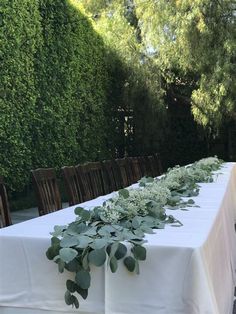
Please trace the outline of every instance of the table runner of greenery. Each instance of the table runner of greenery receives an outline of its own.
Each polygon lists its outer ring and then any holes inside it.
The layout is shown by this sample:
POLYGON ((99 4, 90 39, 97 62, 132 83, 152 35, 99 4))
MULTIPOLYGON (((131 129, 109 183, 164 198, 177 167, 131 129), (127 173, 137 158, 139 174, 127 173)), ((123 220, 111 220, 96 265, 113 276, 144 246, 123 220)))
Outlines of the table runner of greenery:
POLYGON ((191 197, 199 195, 199 182, 213 182, 213 172, 221 168, 222 161, 215 157, 208 157, 185 167, 177 166, 168 170, 166 174, 158 178, 142 178, 139 182, 139 187, 120 190, 110 199, 104 202, 102 206, 95 207, 89 211, 81 207, 75 207, 76 219, 68 225, 60 226, 55 226, 52 233, 51 244, 46 253, 48 259, 57 263, 59 272, 66 270, 75 274, 74 281, 69 279, 66 281, 65 303, 79 308, 79 303, 76 292, 85 300, 87 297, 91 279, 90 272, 90 265, 102 266, 106 261, 113 273, 118 269, 118 260, 122 260, 128 271, 139 274, 139 261, 146 260, 146 248, 142 245, 146 242, 145 233, 154 233, 153 229, 163 229, 167 223, 174 227, 183 225, 171 215, 166 214, 166 209, 179 209, 186 210, 186 207, 197 206, 191 197))

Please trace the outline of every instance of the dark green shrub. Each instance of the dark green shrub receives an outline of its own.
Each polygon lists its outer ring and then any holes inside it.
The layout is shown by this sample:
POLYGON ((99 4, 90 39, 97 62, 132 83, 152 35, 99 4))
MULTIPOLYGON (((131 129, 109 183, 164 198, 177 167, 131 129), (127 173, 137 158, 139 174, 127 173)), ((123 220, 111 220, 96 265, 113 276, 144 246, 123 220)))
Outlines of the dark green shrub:
POLYGON ((37 54, 37 66, 38 88, 40 97, 36 100, 37 122, 34 132, 34 139, 37 144, 34 150, 34 165, 59 167, 66 164, 70 164, 85 160, 97 159, 102 155, 106 155, 105 139, 107 135, 108 124, 104 115, 104 108, 107 101, 107 84, 109 79, 104 58, 105 53, 102 41, 94 31, 87 18, 76 8, 75 1, 63 0, 40 0, 40 13, 42 18, 43 38, 43 43, 37 54))
POLYGON ((35 103, 38 93, 36 89, 34 67, 35 55, 40 39, 40 18, 38 10, 38 2, 29 0, 16 1, 2 0, 0 6, 0 105, 0 172, 5 178, 12 189, 21 188, 29 178, 29 170, 32 166, 32 157, 31 152, 32 142, 31 131, 34 120, 35 103))

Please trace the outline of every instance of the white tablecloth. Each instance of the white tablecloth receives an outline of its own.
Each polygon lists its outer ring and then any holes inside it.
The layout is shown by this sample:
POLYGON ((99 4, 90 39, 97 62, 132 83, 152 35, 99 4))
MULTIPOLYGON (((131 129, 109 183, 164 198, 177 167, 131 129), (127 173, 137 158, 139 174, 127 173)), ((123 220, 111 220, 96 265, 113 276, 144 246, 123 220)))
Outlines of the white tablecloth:
MULTIPOLYGON (((50 234, 54 225, 64 225, 74 220, 74 207, 67 208, 57 212, 15 225, 0 230, 0 314, 39 314, 43 313, 56 314, 62 313, 101 314, 173 314, 177 313, 186 314, 231 314, 232 310, 235 281, 236 255, 236 240, 234 225, 236 218, 236 163, 227 163, 221 170, 214 183, 202 184, 199 196, 195 198, 195 202, 201 207, 192 207, 187 211, 168 211, 183 223, 182 227, 166 226, 165 230, 156 230, 155 235, 147 235, 147 260, 140 263, 140 275, 129 273, 120 262, 118 270, 114 275, 106 266, 92 269, 92 281, 87 300, 81 300, 79 311, 64 304, 65 281, 73 276, 67 272, 59 275, 57 265, 47 260, 45 253, 50 244, 50 234)), ((100 204, 107 196, 103 196, 83 204, 88 208, 100 204)))

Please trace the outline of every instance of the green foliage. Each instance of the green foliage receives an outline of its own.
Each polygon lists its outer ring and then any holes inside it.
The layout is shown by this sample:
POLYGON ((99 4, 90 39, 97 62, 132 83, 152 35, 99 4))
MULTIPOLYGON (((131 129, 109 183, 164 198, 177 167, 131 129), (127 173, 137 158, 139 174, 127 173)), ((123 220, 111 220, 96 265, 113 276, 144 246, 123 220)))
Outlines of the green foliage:
POLYGON ((140 181, 140 187, 135 189, 130 188, 121 190, 111 199, 104 202, 102 206, 98 206, 88 211, 80 207, 75 208, 76 219, 67 226, 55 226, 52 233, 51 244, 46 253, 47 258, 54 261, 58 265, 58 269, 60 273, 66 269, 74 274, 74 281, 67 279, 66 286, 67 290, 65 294, 65 303, 79 308, 79 302, 74 293, 76 292, 86 300, 91 282, 91 270, 90 265, 94 265, 100 267, 104 265, 106 261, 112 273, 116 273, 118 266, 118 261, 121 260, 129 272, 134 272, 139 275, 139 261, 146 261, 146 248, 142 245, 146 242, 144 239, 146 233, 152 234, 154 229, 163 229, 166 224, 170 224, 174 227, 178 227, 182 225, 180 221, 176 220, 172 215, 168 216, 165 212, 165 208, 172 209, 186 209, 195 206, 194 199, 189 199, 184 202, 183 197, 197 196, 199 191, 198 182, 212 182, 213 175, 212 172, 220 169, 222 162, 215 157, 211 157, 199 161, 188 167, 176 167, 169 170, 163 177, 153 179, 145 178, 140 181))
POLYGON ((233 0, 221 0, 214 2, 209 0, 205 1, 192 1, 188 0, 182 1, 177 0, 167 1, 163 0, 157 1, 148 1, 136 0, 137 12, 138 18, 143 21, 142 30, 142 37, 146 46, 151 45, 156 52, 156 56, 155 60, 160 66, 167 79, 173 82, 181 81, 183 85, 187 76, 192 72, 192 82, 195 81, 194 86, 189 80, 188 85, 192 93, 192 111, 196 120, 204 126, 208 125, 211 129, 220 125, 225 117, 229 117, 235 109, 234 105, 236 85, 234 68, 235 68, 236 49, 235 4, 233 0))
POLYGON ((38 92, 36 86, 34 68, 35 54, 39 46, 41 29, 40 20, 40 16, 38 10, 38 1, 23 0, 21 1, 14 1, 2 0, 0 7, 1 20, 0 31, 0 118, 0 174, 7 178, 7 183, 13 188, 22 187, 28 179, 29 171, 32 166, 32 146, 34 145, 31 134, 34 123, 36 97, 38 97, 38 92))
POLYGON ((11 189, 22 189, 29 180, 30 169, 38 167, 60 167, 67 164, 73 164, 87 160, 109 158, 113 152, 114 146, 110 145, 113 140, 113 133, 116 129, 116 121, 111 118, 112 109, 109 113, 110 74, 106 59, 106 51, 102 40, 94 30, 90 22, 80 10, 76 1, 69 0, 57 1, 47 0, 31 1, 27 0, 19 1, 4 1, 0 5, 1 21, 0 43, 1 47, 0 58, 1 62, 0 67, 1 86, 0 91, 0 173, 6 178, 11 189))
MULTIPOLYGON (((147 55, 140 34, 140 29, 136 15, 135 8, 131 1, 125 1, 121 0, 115 1, 93 1, 79 0, 88 16, 95 16, 93 25, 96 30, 102 37, 108 49, 108 57, 111 61, 111 76, 116 83, 113 86, 111 99, 118 103, 118 107, 123 115, 119 117, 121 123, 123 122, 123 128, 126 136, 122 138, 121 145, 125 146, 126 153, 131 154, 144 154, 148 152, 158 151, 162 142, 163 135, 166 124, 166 109, 163 99, 165 92, 161 72, 151 57, 147 55)), ((120 155, 125 153, 120 149, 120 155)))
POLYGON ((38 87, 40 95, 36 103, 37 115, 37 124, 34 130, 34 138, 37 143, 35 154, 35 164, 60 167, 64 164, 71 164, 83 160, 91 160, 98 159, 102 156, 106 156, 107 152, 105 145, 109 120, 105 117, 104 112, 107 100, 108 75, 104 58, 104 47, 102 41, 94 31, 88 20, 80 11, 75 1, 69 0, 62 1, 40 0, 40 13, 42 18, 43 38, 43 44, 37 52, 37 67, 38 87))

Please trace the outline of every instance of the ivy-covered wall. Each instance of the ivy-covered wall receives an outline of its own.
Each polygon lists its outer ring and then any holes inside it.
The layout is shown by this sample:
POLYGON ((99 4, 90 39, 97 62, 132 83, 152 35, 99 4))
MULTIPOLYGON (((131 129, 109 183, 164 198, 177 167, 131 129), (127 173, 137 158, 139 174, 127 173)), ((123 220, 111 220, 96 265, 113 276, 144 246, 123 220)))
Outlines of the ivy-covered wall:
POLYGON ((109 74, 106 62, 106 52, 103 42, 93 29, 90 22, 80 11, 75 0, 10 0, 2 0, 0 7, 0 81, 0 172, 6 179, 11 189, 20 190, 27 184, 31 169, 38 167, 55 167, 59 168, 64 165, 73 164, 87 160, 92 160, 109 157, 111 153, 108 146, 108 138, 112 135, 107 132, 112 128, 112 120, 109 116, 109 99, 109 74))

